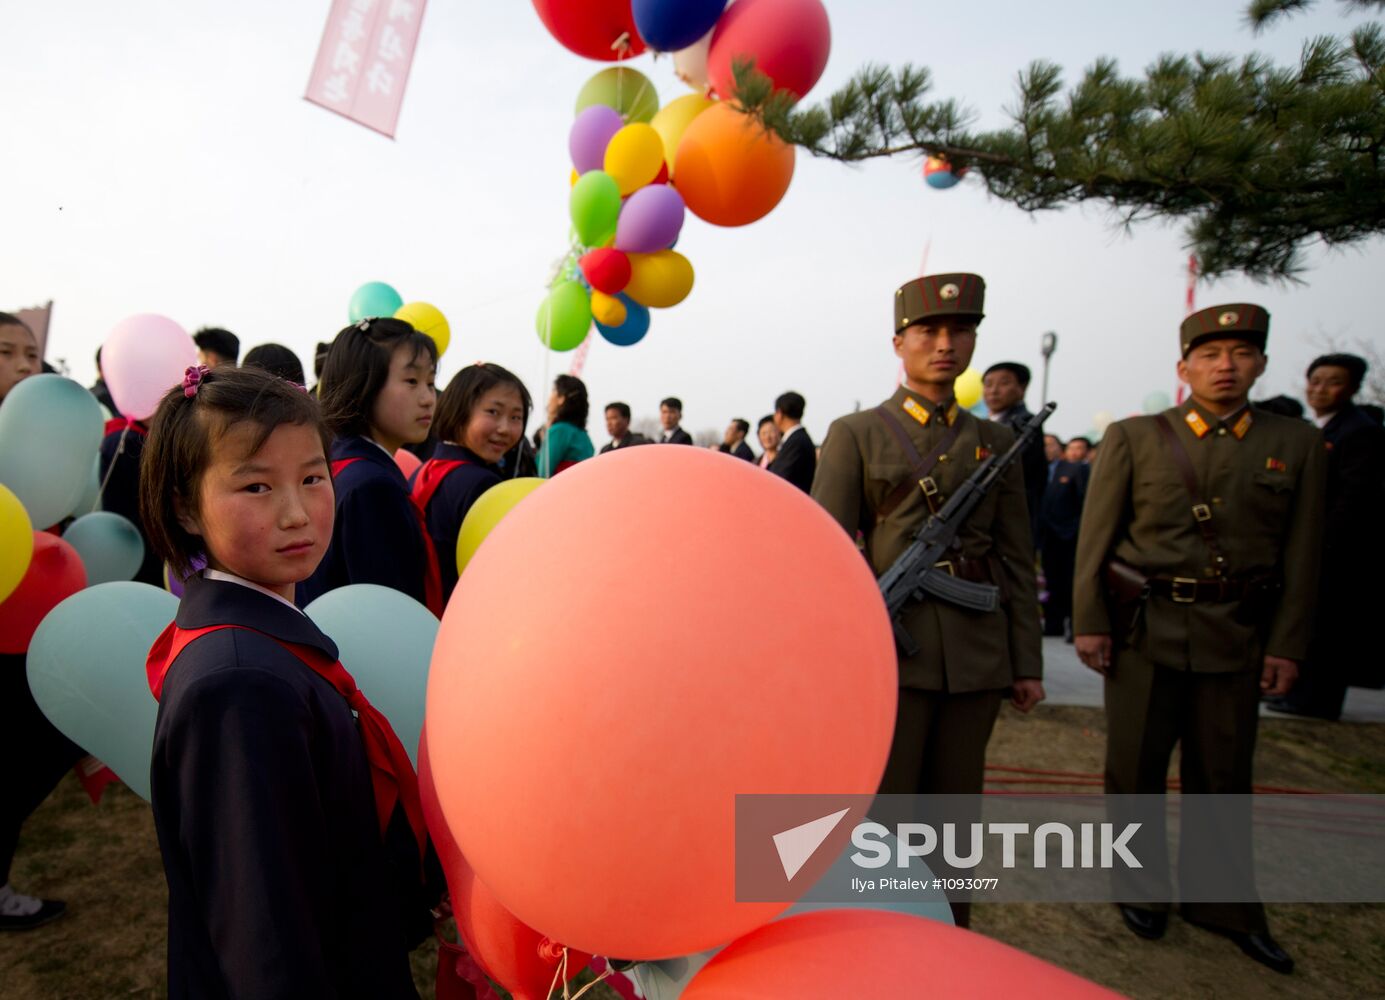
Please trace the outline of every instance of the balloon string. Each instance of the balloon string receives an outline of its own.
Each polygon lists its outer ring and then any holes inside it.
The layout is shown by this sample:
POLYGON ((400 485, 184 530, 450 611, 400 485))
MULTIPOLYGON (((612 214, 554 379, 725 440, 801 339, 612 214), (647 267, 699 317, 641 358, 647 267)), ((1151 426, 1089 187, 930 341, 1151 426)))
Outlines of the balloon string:
MULTIPOLYGON (((122 430, 120 438, 117 445, 116 454, 101 483, 98 490, 97 504, 100 503, 104 496, 104 491, 113 473, 120 456, 124 453, 124 446, 126 438, 130 430, 128 423, 122 430)), ((97 508, 93 507, 93 511, 97 508)))
POLYGON ((566 946, 563 946, 562 954, 559 962, 556 964, 554 976, 550 984, 549 990, 545 993, 545 997, 550 997, 558 985, 560 980, 563 982, 564 997, 566 998, 568 994, 567 979, 567 970, 568 950, 566 946))
MULTIPOLYGON (((592 990, 599 984, 606 979, 611 976, 614 970, 608 964, 601 974, 571 997, 570 1000, 578 1000, 585 994, 592 990)), ((565 992, 565 1000, 566 1000, 566 990, 565 992)))

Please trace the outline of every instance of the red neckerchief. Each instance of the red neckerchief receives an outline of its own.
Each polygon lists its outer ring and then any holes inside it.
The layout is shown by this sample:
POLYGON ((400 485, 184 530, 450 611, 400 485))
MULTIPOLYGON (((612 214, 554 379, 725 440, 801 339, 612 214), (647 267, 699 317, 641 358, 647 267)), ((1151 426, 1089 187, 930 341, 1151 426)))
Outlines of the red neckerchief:
MULTIPOLYGON (((424 545, 427 563, 425 578, 425 604, 435 617, 441 618, 444 609, 440 568, 437 552, 427 527, 426 513, 411 494, 410 499, 415 511, 424 545)), ((334 480, 346 467, 363 460, 358 456, 333 461, 330 465, 330 471, 334 480)))
POLYGON ((411 492, 415 505, 426 513, 427 507, 447 476, 458 468, 470 464, 468 461, 460 459, 429 459, 422 466, 415 477, 411 492))
MULTIPOLYGON (((358 715, 360 732, 366 754, 382 836, 389 825, 396 804, 401 805, 422 853, 427 842, 416 774, 405 749, 386 718, 366 698, 342 664, 314 647, 286 642, 267 635, 307 667, 331 684, 358 715)), ((148 683, 155 700, 160 701, 167 672, 187 645, 203 635, 227 628, 257 631, 246 626, 225 624, 187 630, 179 628, 174 621, 161 633, 151 648, 146 663, 148 683)))
POLYGON ((142 423, 132 418, 122 416, 112 418, 105 423, 105 436, 129 430, 133 431, 141 436, 147 436, 148 430, 142 423))

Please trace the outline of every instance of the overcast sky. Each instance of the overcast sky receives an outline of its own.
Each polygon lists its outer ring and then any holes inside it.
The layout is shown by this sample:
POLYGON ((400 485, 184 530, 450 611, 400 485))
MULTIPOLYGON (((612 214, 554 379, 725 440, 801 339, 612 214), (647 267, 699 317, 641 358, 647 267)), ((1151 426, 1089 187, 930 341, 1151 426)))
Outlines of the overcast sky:
MULTIPOLYGON (((0 1, 7 42, 0 105, 6 164, 1 194, 0 309, 56 300, 49 358, 66 358, 80 381, 94 377, 93 353, 117 320, 137 312, 162 312, 186 326, 225 325, 248 346, 277 340, 311 363, 312 346, 344 326, 350 293, 365 280, 383 280, 444 310, 454 329, 439 381, 477 359, 513 367, 541 397, 545 378, 569 369, 571 355, 546 355, 534 334, 534 314, 568 235, 568 135, 577 89, 600 65, 571 54, 549 36, 526 0, 486 3, 431 0, 395 142, 301 100, 329 7, 327 0, 211 2, 162 0, 0 1)), ((921 268, 980 272, 989 288, 976 365, 1016 358, 1038 368, 1041 332, 1059 333, 1050 394, 1061 404, 1051 426, 1066 436, 1088 430, 1097 411, 1127 415, 1153 390, 1175 391, 1176 330, 1184 312, 1186 256, 1179 227, 1146 225, 1124 235, 1096 209, 1028 216, 967 183, 945 193, 927 188, 910 158, 853 168, 800 155, 791 191, 770 217, 744 229, 720 229, 690 218, 679 247, 698 271, 694 294, 676 309, 656 311, 649 337, 631 349, 596 342, 584 370, 595 406, 622 398, 641 416, 654 415, 661 396, 681 395, 689 429, 720 428, 734 415, 755 421, 789 387, 808 397, 807 427, 819 439, 833 417, 888 396, 898 371, 890 346, 893 289, 921 268)), ((958 96, 994 124, 1014 97, 1014 73, 1035 57, 1058 61, 1073 77, 1100 54, 1134 74, 1164 51, 1262 52, 1291 61, 1309 34, 1344 33, 1360 21, 1329 1, 1256 39, 1242 24, 1243 3, 973 0, 970 4, 826 0, 835 36, 827 73, 810 98, 822 97, 865 61, 930 65, 938 96, 958 96)), ((1354 251, 1312 254, 1306 286, 1261 286, 1237 279, 1198 288, 1199 304, 1256 300, 1271 310, 1270 367, 1255 395, 1300 391, 1303 369, 1327 337, 1385 344, 1381 287, 1385 248, 1378 239, 1354 251)), ((637 59, 666 102, 687 92, 667 60, 637 59)), ((595 414, 592 437, 606 439, 595 414)))

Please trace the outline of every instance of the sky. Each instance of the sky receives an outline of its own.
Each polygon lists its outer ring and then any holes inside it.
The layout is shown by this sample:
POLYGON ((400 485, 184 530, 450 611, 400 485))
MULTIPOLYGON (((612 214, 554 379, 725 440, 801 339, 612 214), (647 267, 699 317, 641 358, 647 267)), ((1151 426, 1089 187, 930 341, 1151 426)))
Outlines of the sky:
MULTIPOLYGON (((55 300, 48 359, 65 358, 77 380, 92 381, 95 350, 118 321, 132 313, 161 312, 191 330, 211 324, 237 332, 245 349, 270 340, 291 346, 309 365, 314 345, 343 327, 352 290, 376 279, 443 310, 453 331, 438 383, 474 360, 513 368, 539 397, 573 357, 546 352, 534 333, 534 316, 568 236, 568 134, 580 85, 603 66, 570 53, 549 36, 527 0, 429 3, 394 142, 302 100, 330 4, 327 0, 208 2, 204 0, 70 0, 40 4, 0 0, 8 44, 0 87, 0 133, 7 137, 1 201, 0 310, 55 300)), ((975 365, 1018 359, 1039 371, 1041 334, 1058 333, 1049 393, 1060 405, 1049 427, 1065 437, 1087 431, 1096 413, 1129 414, 1153 391, 1175 392, 1176 330, 1184 314, 1187 256, 1180 227, 1150 223, 1124 233, 1097 207, 1028 216, 967 182, 945 193, 926 187, 912 157, 849 166, 800 154, 790 192, 764 221, 726 230, 690 217, 679 245, 698 275, 691 297, 673 309, 655 311, 651 333, 634 348, 595 342, 583 370, 593 404, 592 438, 605 441, 598 408, 617 398, 648 418, 668 394, 683 398, 687 429, 722 429, 733 416, 756 422, 788 388, 807 397, 806 427, 819 441, 833 418, 888 397, 899 372, 890 344, 894 288, 926 270, 981 272, 989 290, 975 365)), ((927 64, 935 74, 934 97, 957 97, 978 113, 981 126, 1003 123, 1017 71, 1038 57, 1060 63, 1071 80, 1101 54, 1135 75, 1163 51, 1260 52, 1290 62, 1311 34, 1343 34, 1366 19, 1328 1, 1258 37, 1245 28, 1241 1, 1125 5, 1083 0, 1044 4, 989 0, 947 5, 898 0, 826 0, 834 35, 828 71, 808 99, 822 98, 866 62, 927 64)), ((1379 238, 1352 250, 1310 253, 1305 285, 1260 285, 1234 278, 1198 287, 1199 305, 1255 300, 1271 311, 1270 365, 1254 395, 1300 394, 1305 366, 1331 340, 1385 345, 1381 290, 1385 245, 1379 238)), ((632 63, 653 80, 664 103, 687 92, 668 60, 643 56, 632 63)))

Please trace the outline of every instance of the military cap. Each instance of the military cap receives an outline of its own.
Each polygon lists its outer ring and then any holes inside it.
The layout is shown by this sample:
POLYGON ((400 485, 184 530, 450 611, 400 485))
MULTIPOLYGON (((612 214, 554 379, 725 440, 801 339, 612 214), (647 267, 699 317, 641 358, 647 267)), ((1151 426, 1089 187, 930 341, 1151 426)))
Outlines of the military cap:
POLYGON ((1187 317, 1180 327, 1180 340, 1182 356, 1186 357, 1193 348, 1206 340, 1228 338, 1241 339, 1254 344, 1264 351, 1266 344, 1269 325, 1269 313, 1261 306, 1245 303, 1235 303, 1216 306, 1201 310, 1187 317))
POLYGON ((943 316, 965 317, 979 321, 983 318, 985 283, 979 275, 967 273, 949 273, 918 278, 897 289, 895 303, 895 334, 900 333, 911 324, 943 316))

